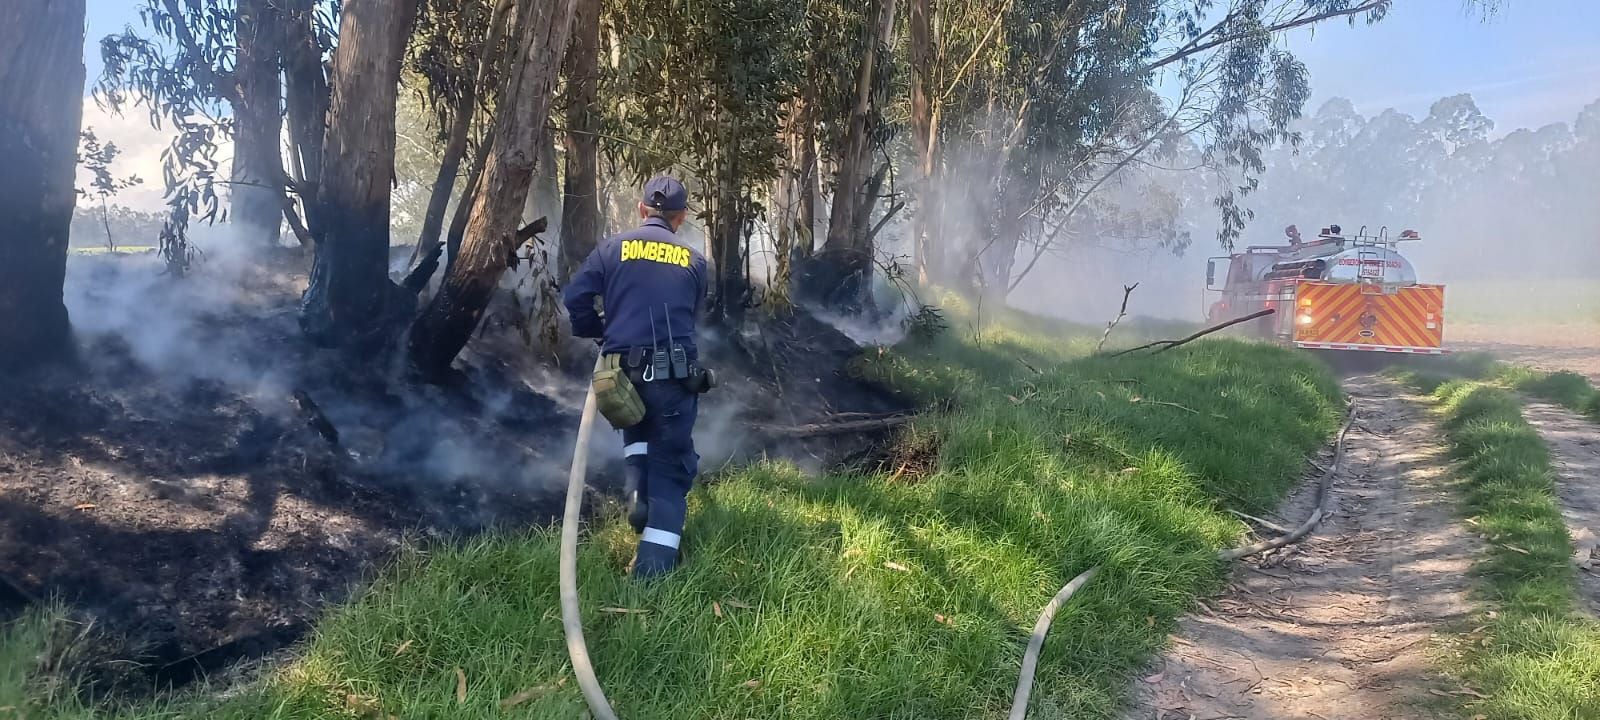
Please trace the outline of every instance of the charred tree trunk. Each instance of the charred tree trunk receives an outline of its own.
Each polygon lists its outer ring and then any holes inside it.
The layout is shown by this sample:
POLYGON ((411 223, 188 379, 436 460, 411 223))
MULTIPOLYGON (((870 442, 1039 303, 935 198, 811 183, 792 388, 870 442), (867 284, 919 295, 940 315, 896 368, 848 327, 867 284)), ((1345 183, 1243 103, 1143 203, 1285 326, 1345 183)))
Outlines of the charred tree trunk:
POLYGON ((39 367, 72 358, 73 342, 63 291, 70 225, 76 200, 74 185, 85 73, 83 49, 86 8, 84 0, 8 0, 0 12, 0 162, 6 169, 0 176, 0 369, 15 370, 39 367))
POLYGON ((868 294, 873 255, 868 227, 875 198, 867 196, 869 181, 866 168, 872 150, 868 135, 877 60, 882 47, 888 43, 893 27, 895 0, 879 0, 874 22, 865 29, 863 36, 863 57, 858 76, 856 100, 835 179, 826 241, 822 253, 809 263, 803 275, 806 294, 847 312, 859 312, 868 294))
POLYGON ((941 244, 936 235, 939 225, 936 215, 940 207, 937 191, 936 164, 937 137, 936 118, 937 89, 934 82, 935 58, 932 28, 932 0, 911 0, 908 20, 911 43, 911 122, 916 172, 914 184, 917 194, 917 207, 912 226, 913 262, 918 282, 926 286, 938 275, 937 259, 941 244))
POLYGON ((284 43, 282 58, 290 141, 293 148, 289 165, 296 184, 295 191, 301 195, 308 216, 304 220, 314 228, 318 223, 315 208, 316 186, 321 177, 323 144, 325 137, 329 99, 329 87, 322 60, 322 49, 316 34, 315 0, 284 0, 282 18, 284 29, 284 43))
POLYGON ((462 161, 465 157, 479 96, 492 72, 502 40, 509 10, 512 4, 509 0, 499 0, 493 10, 487 35, 480 50, 473 79, 465 88, 459 106, 455 108, 451 128, 431 192, 418 241, 419 251, 439 241, 447 208, 457 182, 462 161))
POLYGON ((729 129, 719 148, 718 181, 709 206, 707 236, 715 278, 712 288, 710 319, 715 323, 725 322, 737 326, 742 319, 750 288, 746 270, 746 258, 743 252, 743 232, 746 210, 739 191, 739 171, 736 152, 727 138, 738 137, 737 129, 729 129))
POLYGON ((282 86, 279 73, 279 50, 282 46, 283 24, 273 3, 268 0, 238 0, 235 22, 237 55, 232 77, 236 83, 232 106, 234 117, 234 156, 232 162, 230 196, 230 222, 243 227, 270 248, 279 244, 284 209, 286 180, 280 147, 282 86))
POLYGON ((393 288, 388 276, 391 189, 393 184, 396 131, 396 99, 404 46, 416 13, 417 0, 346 0, 342 12, 339 47, 333 62, 332 97, 317 200, 316 247, 310 284, 303 298, 301 326, 317 342, 367 350, 382 342, 393 288))
POLYGON ((548 114, 576 3, 600 0, 524 0, 518 31, 518 60, 507 81, 492 134, 493 151, 486 162, 473 205, 462 249, 433 299, 412 326, 408 348, 411 364, 427 378, 443 377, 479 322, 507 265, 507 258, 517 242, 518 221, 533 177, 540 143, 548 143, 548 114))
POLYGON ((600 116, 596 109, 600 29, 600 2, 579 2, 574 15, 572 35, 564 66, 567 78, 565 156, 565 174, 561 215, 560 248, 561 268, 557 279, 564 283, 595 248, 601 234, 600 221, 598 155, 600 116))
POLYGON ((850 118, 850 125, 835 182, 825 249, 830 252, 860 255, 864 236, 856 230, 863 225, 858 221, 859 197, 866 178, 865 168, 871 152, 868 135, 876 62, 882 45, 886 42, 893 27, 895 0, 879 0, 875 23, 866 28, 863 38, 863 57, 858 76, 856 102, 850 118))

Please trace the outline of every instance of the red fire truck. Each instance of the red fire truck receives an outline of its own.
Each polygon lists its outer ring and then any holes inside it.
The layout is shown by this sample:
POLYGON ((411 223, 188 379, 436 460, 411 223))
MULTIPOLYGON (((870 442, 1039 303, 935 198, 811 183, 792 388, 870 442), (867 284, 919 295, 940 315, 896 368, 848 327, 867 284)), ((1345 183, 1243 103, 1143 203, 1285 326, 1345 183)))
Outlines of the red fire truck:
POLYGON ((1297 228, 1291 225, 1284 231, 1290 242, 1285 246, 1251 246, 1230 256, 1209 259, 1207 274, 1208 315, 1214 323, 1271 308, 1277 311, 1246 327, 1254 334, 1300 348, 1422 354, 1443 354, 1444 285, 1418 283, 1413 265, 1397 251, 1400 243, 1421 240, 1418 233, 1409 229, 1392 238, 1385 228, 1370 236, 1365 229, 1347 238, 1337 224, 1322 229, 1315 241, 1303 242, 1297 228))

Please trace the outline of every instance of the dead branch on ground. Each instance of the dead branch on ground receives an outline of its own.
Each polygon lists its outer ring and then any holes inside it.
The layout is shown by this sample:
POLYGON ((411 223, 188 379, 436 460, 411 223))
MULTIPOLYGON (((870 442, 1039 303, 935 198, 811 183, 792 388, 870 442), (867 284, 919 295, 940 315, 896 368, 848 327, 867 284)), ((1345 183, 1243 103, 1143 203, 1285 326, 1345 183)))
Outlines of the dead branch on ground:
POLYGON ((1237 548, 1220 551, 1217 556, 1219 560, 1230 561, 1286 546, 1300 541, 1319 525, 1330 512, 1329 506, 1331 486, 1341 467, 1346 448, 1346 440, 1356 418, 1354 402, 1350 403, 1347 413, 1346 421, 1337 438, 1333 460, 1319 481, 1316 498, 1317 503, 1309 518, 1293 531, 1274 539, 1266 540, 1237 548))
POLYGON ((1161 340, 1114 353, 1109 357, 1118 357, 1141 350, 1157 348, 1152 355, 1161 353, 1183 345, 1205 336, 1247 321, 1275 314, 1276 309, 1270 308, 1206 328, 1180 340, 1161 340))
POLYGON ((753 425, 756 431, 767 435, 793 437, 813 437, 888 429, 905 424, 914 417, 909 414, 892 414, 869 419, 828 422, 790 426, 765 425, 759 424, 753 425))

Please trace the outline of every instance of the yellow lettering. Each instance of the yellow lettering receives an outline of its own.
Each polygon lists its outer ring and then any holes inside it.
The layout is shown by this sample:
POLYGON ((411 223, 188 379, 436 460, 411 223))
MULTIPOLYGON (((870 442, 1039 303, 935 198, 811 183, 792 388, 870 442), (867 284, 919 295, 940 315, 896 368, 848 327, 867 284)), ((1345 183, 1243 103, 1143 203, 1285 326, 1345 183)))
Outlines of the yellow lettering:
POLYGON ((621 261, 640 260, 647 260, 689 268, 692 263, 693 256, 691 250, 673 243, 641 240, 624 240, 621 245, 620 257, 621 261))

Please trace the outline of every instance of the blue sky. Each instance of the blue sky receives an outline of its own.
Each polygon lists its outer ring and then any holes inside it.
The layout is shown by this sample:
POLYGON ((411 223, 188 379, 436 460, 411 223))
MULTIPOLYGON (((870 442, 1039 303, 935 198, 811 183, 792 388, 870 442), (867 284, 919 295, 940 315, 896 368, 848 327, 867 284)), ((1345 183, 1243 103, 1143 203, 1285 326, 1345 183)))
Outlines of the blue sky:
POLYGON ((1309 66, 1313 93, 1310 111, 1332 96, 1349 97, 1363 114, 1372 115, 1390 106, 1420 117, 1438 97, 1465 92, 1472 94, 1486 115, 1497 122, 1497 135, 1521 127, 1537 127, 1554 122, 1571 122, 1582 107, 1600 98, 1600 0, 1508 0, 1494 16, 1486 20, 1476 11, 1465 10, 1463 0, 1397 0, 1387 18, 1376 25, 1336 23, 1290 33, 1283 42, 1309 66))

